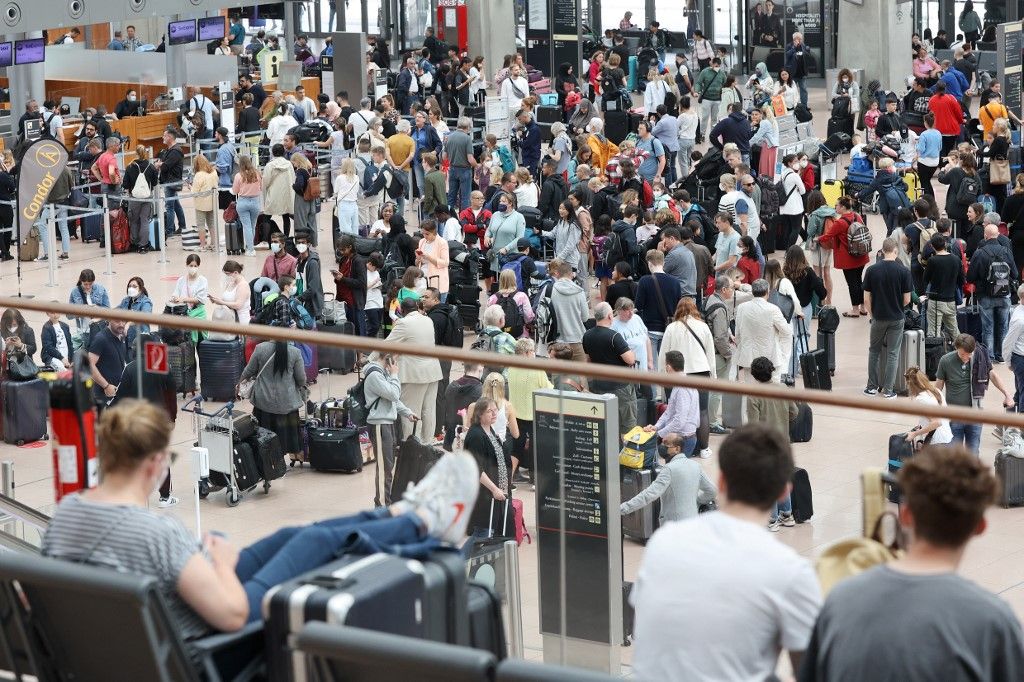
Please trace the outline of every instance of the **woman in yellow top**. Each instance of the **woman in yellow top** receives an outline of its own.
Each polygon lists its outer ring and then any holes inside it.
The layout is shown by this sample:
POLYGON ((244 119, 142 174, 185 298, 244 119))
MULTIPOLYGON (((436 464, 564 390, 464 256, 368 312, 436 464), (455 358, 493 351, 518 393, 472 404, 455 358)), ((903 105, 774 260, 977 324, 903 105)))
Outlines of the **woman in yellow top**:
POLYGON ((214 212, 217 207, 217 196, 210 190, 216 190, 218 183, 218 175, 216 169, 207 158, 198 154, 193 160, 193 179, 191 185, 191 192, 196 195, 193 200, 196 220, 195 224, 198 232, 199 246, 194 248, 183 244, 185 250, 213 250, 209 244, 207 234, 212 238, 215 234, 215 219, 214 212), (211 194, 203 195, 207 192, 211 194))
MULTIPOLYGON (((507 370, 509 402, 515 413, 519 434, 513 445, 513 462, 518 461, 520 468, 530 470, 532 479, 533 461, 533 395, 536 390, 554 388, 546 372, 539 370, 533 370, 511 367, 507 370)), ((533 357, 535 354, 535 342, 529 338, 521 338, 516 342, 515 355, 533 357)))

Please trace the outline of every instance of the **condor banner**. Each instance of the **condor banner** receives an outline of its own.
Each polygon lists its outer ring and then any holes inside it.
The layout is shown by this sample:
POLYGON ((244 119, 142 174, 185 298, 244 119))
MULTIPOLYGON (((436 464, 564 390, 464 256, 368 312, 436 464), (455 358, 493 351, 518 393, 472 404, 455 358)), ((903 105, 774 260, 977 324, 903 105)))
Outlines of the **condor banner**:
POLYGON ((47 197, 57 180, 63 172, 68 162, 68 154, 63 145, 52 139, 38 139, 25 150, 19 169, 18 204, 19 217, 18 222, 18 240, 24 239, 44 208, 47 197))

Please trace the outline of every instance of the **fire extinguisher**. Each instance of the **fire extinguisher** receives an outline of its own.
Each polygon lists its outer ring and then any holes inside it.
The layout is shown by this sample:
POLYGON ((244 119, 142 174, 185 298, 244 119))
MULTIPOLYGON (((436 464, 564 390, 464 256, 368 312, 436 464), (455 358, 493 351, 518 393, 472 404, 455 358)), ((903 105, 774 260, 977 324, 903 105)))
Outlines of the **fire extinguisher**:
POLYGON ((96 411, 92 394, 93 380, 84 359, 85 354, 80 351, 75 354, 72 372, 60 374, 50 385, 50 416, 53 433, 52 443, 54 474, 55 497, 58 502, 66 495, 96 486, 98 482, 98 464, 95 429, 96 411))

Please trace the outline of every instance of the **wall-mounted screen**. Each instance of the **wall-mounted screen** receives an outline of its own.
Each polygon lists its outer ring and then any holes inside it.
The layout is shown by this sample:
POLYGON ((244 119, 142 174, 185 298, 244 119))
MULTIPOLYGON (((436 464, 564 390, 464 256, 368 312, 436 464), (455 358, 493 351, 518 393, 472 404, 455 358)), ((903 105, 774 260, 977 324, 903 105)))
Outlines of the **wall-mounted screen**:
POLYGON ((0 68, 5 67, 9 67, 13 65, 13 44, 10 42, 0 43, 0 68))
POLYGON ((36 63, 40 63, 45 61, 45 44, 42 38, 17 41, 14 44, 14 63, 20 65, 36 63))
POLYGON ((171 45, 178 45, 187 44, 196 41, 196 24, 195 20, 178 21, 170 22, 168 28, 168 43, 171 45))
POLYGON ((223 16, 201 18, 198 20, 199 41, 208 41, 222 38, 227 34, 223 16))

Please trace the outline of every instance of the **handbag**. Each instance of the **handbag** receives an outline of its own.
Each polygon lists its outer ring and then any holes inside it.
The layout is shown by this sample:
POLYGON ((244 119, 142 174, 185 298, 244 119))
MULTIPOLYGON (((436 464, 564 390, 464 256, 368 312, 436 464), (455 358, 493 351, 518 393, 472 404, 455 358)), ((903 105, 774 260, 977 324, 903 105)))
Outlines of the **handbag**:
POLYGON ((223 211, 223 218, 225 223, 231 223, 239 220, 239 216, 237 212, 236 201, 231 201, 223 211))
POLYGON ((303 199, 307 201, 312 201, 315 199, 320 197, 320 186, 319 177, 311 174, 306 184, 303 194, 303 199))
POLYGON ((1005 159, 992 159, 990 163, 989 176, 989 183, 995 185, 1000 185, 1009 184, 1011 180, 1011 171, 1009 161, 1005 159))
POLYGON ((625 435, 624 445, 619 454, 619 462, 621 466, 632 469, 641 469, 654 467, 657 445, 656 433, 647 431, 641 426, 636 426, 625 435))
POLYGON ((256 382, 265 370, 271 363, 274 360, 272 356, 261 368, 256 377, 240 381, 237 392, 240 399, 250 399, 254 390, 256 382))
POLYGON ((34 380, 39 372, 39 368, 29 355, 26 353, 13 352, 8 354, 8 375, 12 381, 20 382, 34 380))

